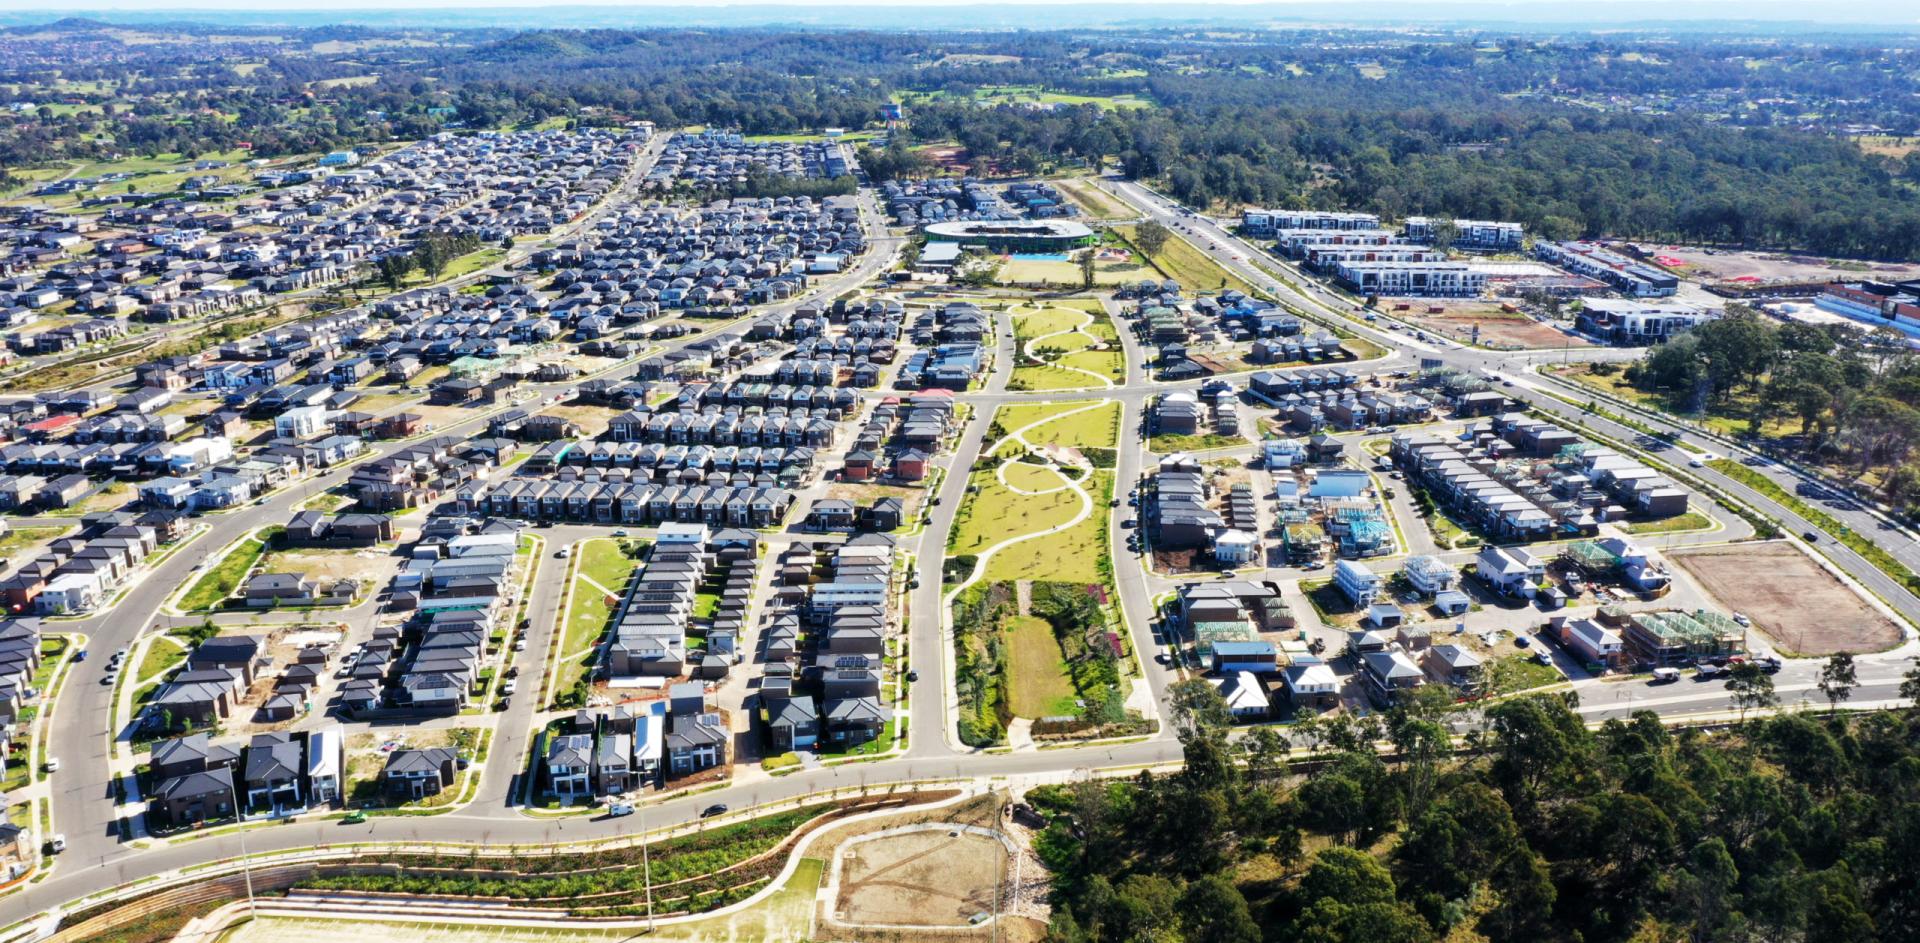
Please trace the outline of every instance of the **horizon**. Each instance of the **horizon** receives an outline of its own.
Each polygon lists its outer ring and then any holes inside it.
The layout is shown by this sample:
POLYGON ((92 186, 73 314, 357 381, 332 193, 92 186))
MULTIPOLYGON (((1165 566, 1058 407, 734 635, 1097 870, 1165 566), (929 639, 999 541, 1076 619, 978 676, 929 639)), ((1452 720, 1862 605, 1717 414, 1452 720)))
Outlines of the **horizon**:
POLYGON ((1152 0, 1019 0, 1015 2, 929 0, 909 10, 881 0, 764 0, 748 3, 697 1, 681 4, 636 4, 612 0, 471 0, 343 0, 323 5, 306 0, 200 0, 162 5, 134 4, 124 0, 73 0, 52 11, 29 0, 0 0, 0 26, 45 25, 67 19, 90 19, 113 25, 177 23, 255 27, 496 28, 553 29, 700 26, 804 26, 888 30, 1022 29, 1049 30, 1105 26, 1225 22, 1258 27, 1264 19, 1276 27, 1418 25, 1422 27, 1485 28, 1697 29, 1706 24, 1750 24, 1799 32, 1872 29, 1905 30, 1920 27, 1920 13, 1894 0, 1857 0, 1823 7, 1815 20, 1804 4, 1773 0, 1746 2, 1719 0, 1676 7, 1651 0, 1603 0, 1597 3, 1523 3, 1510 0, 1400 0, 1364 7, 1313 0, 1219 0, 1209 3, 1163 3, 1152 0), (527 26, 512 14, 535 11, 547 19, 540 26, 527 26))

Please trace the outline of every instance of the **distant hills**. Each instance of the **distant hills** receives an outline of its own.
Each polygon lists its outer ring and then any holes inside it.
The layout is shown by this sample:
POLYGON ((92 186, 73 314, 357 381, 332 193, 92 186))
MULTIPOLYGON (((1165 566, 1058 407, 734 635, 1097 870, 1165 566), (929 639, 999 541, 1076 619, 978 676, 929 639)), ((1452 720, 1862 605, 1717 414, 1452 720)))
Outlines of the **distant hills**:
POLYGON ((0 11, 0 24, 90 31, 110 26, 147 26, 212 23, 225 27, 315 27, 347 24, 372 27, 518 29, 533 23, 555 28, 720 27, 781 27, 900 30, 1044 30, 1081 27, 1138 28, 1216 25, 1277 28, 1342 26, 1436 26, 1534 31, 1555 29, 1715 31, 1792 34, 1875 31, 1920 32, 1920 12, 1906 0, 1863 0, 1821 5, 1815 22, 1806 3, 1774 1, 1674 3, 1631 0, 1616 3, 1398 2, 1367 4, 1321 2, 1230 4, 1174 3, 1009 3, 877 6, 762 4, 717 6, 575 5, 496 7, 406 7, 405 2, 382 8, 300 8, 202 9, 191 7, 112 8, 99 0, 100 6, 65 5, 54 11, 0 11))

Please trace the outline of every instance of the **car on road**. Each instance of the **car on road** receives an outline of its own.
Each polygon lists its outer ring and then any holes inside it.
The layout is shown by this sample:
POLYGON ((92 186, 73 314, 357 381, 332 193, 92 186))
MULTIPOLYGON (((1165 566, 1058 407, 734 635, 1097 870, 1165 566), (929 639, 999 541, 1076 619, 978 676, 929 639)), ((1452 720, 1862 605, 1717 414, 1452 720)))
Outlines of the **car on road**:
POLYGON ((86 660, 88 653, 87 649, 82 648, 76 651, 73 660, 77 662, 86 660))
POLYGON ((356 810, 346 815, 340 820, 341 824, 346 825, 362 824, 369 820, 365 812, 356 810))
POLYGON ((128 648, 121 648, 110 658, 110 663, 117 664, 126 658, 130 653, 128 648))
POLYGON ((117 670, 111 669, 102 677, 101 684, 104 686, 111 686, 117 681, 118 675, 117 670))
POLYGON ((1743 613, 1739 612, 1735 612, 1730 616, 1736 623, 1744 627, 1751 627, 1752 623, 1750 618, 1743 613))
POLYGON ((1677 669, 1669 667, 1661 667, 1653 669, 1649 684, 1664 684, 1677 682, 1680 677, 1680 673, 1677 669))
POLYGON ((1783 666, 1782 660, 1775 656, 1768 655, 1766 656, 1757 656, 1754 660, 1760 667, 1763 672, 1770 674, 1779 672, 1783 666))
POLYGON ((64 833, 56 833, 51 838, 48 843, 52 852, 56 854, 64 852, 67 847, 67 842, 64 833))
POLYGON ((502 684, 501 693, 503 697, 511 696, 516 691, 517 685, 517 681, 513 679, 508 679, 502 684))
POLYGON ((1689 467, 1697 468, 1701 468, 1705 466, 1705 461, 1698 457, 1695 457, 1690 459, 1688 463, 1689 467))
POLYGON ((522 652, 526 650, 527 646, 527 640, 523 638, 514 641, 513 650, 516 652, 522 652))
POLYGON ((1696 667, 1695 681, 1708 681, 1713 680, 1726 673, 1726 670, 1709 662, 1703 662, 1696 667))
POLYGON ((716 803, 705 808, 700 815, 701 818, 706 818, 718 816, 724 814, 729 811, 728 805, 724 803, 716 803))
POLYGON ((612 531, 612 536, 617 537, 625 537, 629 536, 629 531, 623 528, 612 531))
POLYGON ((571 556, 571 548, 563 547, 556 551, 555 556, 556 558, 565 559, 571 556))
POLYGON ((634 814, 635 809, 631 803, 623 802, 614 802, 609 805, 608 812, 608 817, 621 817, 634 814))
POLYGON ((918 672, 914 669, 910 669, 906 675, 906 680, 910 683, 914 683, 918 681, 918 672))
POLYGON ((1819 541, 1820 537, 1817 532, 1809 530, 1802 533, 1803 539, 1810 543, 1814 543, 1819 541))
POLYGON ((1121 520, 1120 527, 1124 529, 1131 529, 1137 526, 1137 520, 1130 518, 1121 520))
POLYGON ((60 768, 60 760, 56 757, 48 757, 43 764, 43 771, 47 773, 56 773, 60 768))
POLYGON ((1155 654, 1154 659, 1156 663, 1165 666, 1170 665, 1172 660, 1169 654, 1165 652, 1160 652, 1155 654))

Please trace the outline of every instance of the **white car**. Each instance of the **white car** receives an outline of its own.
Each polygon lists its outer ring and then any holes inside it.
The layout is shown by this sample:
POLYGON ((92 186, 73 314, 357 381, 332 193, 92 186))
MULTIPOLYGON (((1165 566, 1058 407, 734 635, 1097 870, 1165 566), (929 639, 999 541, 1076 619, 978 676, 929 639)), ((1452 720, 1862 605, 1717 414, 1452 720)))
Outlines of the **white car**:
POLYGON ((43 770, 48 773, 52 773, 57 772, 60 768, 60 760, 56 757, 48 757, 43 764, 43 770))
POLYGON ((57 854, 62 852, 66 849, 67 844, 64 833, 56 833, 50 839, 49 844, 52 852, 57 854))
POLYGON ((501 688, 501 692, 502 696, 510 696, 515 692, 517 683, 516 680, 509 679, 504 682, 501 688))

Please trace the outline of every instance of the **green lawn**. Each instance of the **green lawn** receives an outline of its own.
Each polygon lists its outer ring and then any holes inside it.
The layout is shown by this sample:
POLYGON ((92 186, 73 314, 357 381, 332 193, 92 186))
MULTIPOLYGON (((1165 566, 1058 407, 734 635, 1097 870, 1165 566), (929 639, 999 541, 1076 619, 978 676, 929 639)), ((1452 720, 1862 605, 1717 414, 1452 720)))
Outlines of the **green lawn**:
MULTIPOLYGON (((1108 517, 1107 503, 1112 493, 1112 472, 1094 471, 1085 486, 1091 495, 1094 506, 1091 513, 1072 528, 1045 537, 1014 544, 997 553, 989 563, 985 576, 989 580, 1031 579, 1042 573, 1046 579, 1094 584, 1105 579, 1101 564, 1108 559, 1105 537, 1108 517)), ((1019 531, 1029 533, 1064 522, 1079 508, 1078 499, 1069 489, 1046 496, 1068 498, 1065 514, 1040 526, 1020 526, 1019 531)))
MULTIPOLYGON (((1098 376, 1050 365, 1023 365, 1015 368, 1007 387, 1010 391, 1052 391, 1105 389, 1098 376)), ((1079 357, 1083 355, 1075 354, 1068 356, 1079 357)))
POLYGON ((1106 220, 1134 218, 1140 216, 1139 212, 1099 189, 1090 181, 1076 179, 1054 180, 1055 185, 1073 202, 1079 205, 1090 217, 1106 220))
POLYGON ((1486 695, 1495 697, 1561 682, 1565 680, 1555 668, 1539 664, 1530 655, 1512 654, 1488 660, 1486 665, 1487 677, 1486 695))
MULTIPOLYGON (((1097 448, 1114 448, 1118 438, 1117 424, 1120 416, 1120 403, 1110 402, 1103 406, 1048 421, 1027 431, 1023 436, 1028 442, 1037 445, 1047 444, 1076 449, 1097 448)), ((1002 424, 1010 431, 1017 427, 1003 420, 1002 424)), ((1078 403, 1068 404, 1069 408, 1084 406, 1085 400, 1078 403)), ((1003 412, 1025 407, 1003 407, 1003 412)))
POLYGON ((1706 529, 1712 526, 1712 520, 1705 515, 1697 512, 1690 512, 1665 519, 1630 523, 1622 525, 1621 529, 1630 534, 1640 535, 1663 534, 1706 529))
POLYGON ((144 681, 153 678, 184 661, 187 653, 185 646, 166 635, 160 635, 150 644, 137 669, 134 681, 144 681))
POLYGON ((1070 308, 1050 307, 1035 308, 1022 306, 1010 311, 1016 339, 1022 341, 1075 328, 1088 320, 1088 313, 1070 308))
POLYGON ((64 526, 28 526, 26 527, 10 527, 4 535, 0 535, 0 557, 10 557, 22 550, 59 537, 74 529, 64 526))
POLYGON ((1069 521, 1078 511, 1082 503, 1072 490, 1065 489, 1044 495, 1030 496, 1017 494, 1000 483, 991 471, 973 472, 969 480, 970 491, 958 514, 949 542, 948 550, 951 555, 975 554, 1012 536, 1041 531, 1069 521))
MULTIPOLYGON (((621 551, 619 540, 594 538, 575 545, 575 573, 573 591, 562 641, 562 657, 571 658, 590 649, 601 635, 628 580, 639 561, 625 556, 621 551), (609 593, 615 602, 609 603, 609 593)), ((571 684, 571 679, 564 679, 561 688, 571 684)))
POLYGON ((1208 450, 1248 444, 1247 440, 1238 437, 1209 434, 1199 435, 1178 435, 1164 434, 1152 436, 1148 443, 1149 451, 1162 454, 1208 450))
MULTIPOLYGON (((1251 295, 1261 294, 1252 286, 1224 269, 1194 246, 1176 235, 1168 239, 1159 256, 1150 259, 1155 268, 1190 292, 1211 292, 1227 289, 1235 289, 1251 295)), ((1135 226, 1122 224, 1113 229, 1131 243, 1135 226)))
MULTIPOLYGON (((1557 369, 1557 375, 1631 403, 1644 409, 1683 418, 1700 424, 1722 435, 1735 436, 1746 434, 1754 426, 1749 418, 1757 405, 1751 394, 1736 395, 1709 407, 1705 413, 1690 413, 1683 410, 1675 397, 1668 394, 1644 391, 1626 382, 1623 370, 1609 375, 1593 373, 1589 365, 1576 365, 1557 369)), ((1765 417, 1759 425, 1758 433, 1766 438, 1798 434, 1800 421, 1783 414, 1765 417)))
POLYGON ((1010 464, 1000 474, 1010 486, 1025 491, 1043 491, 1062 487, 1067 483, 1061 474, 1050 467, 1024 462, 1015 462, 1010 464))
POLYGON ((1017 716, 1035 719, 1051 716, 1077 714, 1079 709, 1075 702, 1077 696, 1062 651, 1049 623, 1037 616, 1014 616, 1003 622, 1002 631, 1006 634, 1009 663, 1010 710, 1017 716))
POLYGON ((213 610, 238 590, 250 569, 257 563, 267 546, 263 536, 269 540, 284 528, 268 528, 266 533, 249 535, 215 565, 206 570, 181 599, 179 608, 189 611, 213 610))

